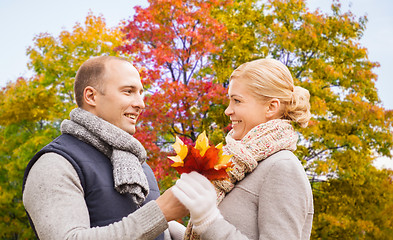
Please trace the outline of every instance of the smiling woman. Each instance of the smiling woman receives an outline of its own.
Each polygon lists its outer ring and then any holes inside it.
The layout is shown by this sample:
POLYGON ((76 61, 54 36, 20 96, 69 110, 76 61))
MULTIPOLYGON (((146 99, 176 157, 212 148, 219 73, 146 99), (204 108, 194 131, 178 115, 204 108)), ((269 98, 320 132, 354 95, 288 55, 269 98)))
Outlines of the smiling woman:
POLYGON ((226 137, 226 144, 223 148, 223 153, 227 155, 233 155, 231 169, 228 173, 229 180, 213 180, 214 188, 208 179, 196 172, 184 173, 173 188, 173 193, 190 211, 191 219, 185 234, 185 239, 237 239, 310 239, 313 215, 313 199, 311 187, 303 167, 298 158, 292 153, 296 148, 298 137, 290 122, 296 122, 301 126, 306 127, 311 115, 309 100, 310 96, 307 90, 294 86, 291 74, 286 66, 279 61, 272 59, 261 59, 243 64, 231 74, 228 93, 230 100, 229 105, 225 112, 231 119, 233 128, 226 137), (217 209, 216 202, 220 204, 217 209))

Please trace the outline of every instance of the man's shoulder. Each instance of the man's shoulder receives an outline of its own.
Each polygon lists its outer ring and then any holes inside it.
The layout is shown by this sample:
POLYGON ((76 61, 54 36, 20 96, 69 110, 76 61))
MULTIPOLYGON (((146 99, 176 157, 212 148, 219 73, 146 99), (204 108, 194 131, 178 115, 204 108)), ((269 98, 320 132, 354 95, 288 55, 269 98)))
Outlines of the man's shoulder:
POLYGON ((32 167, 30 171, 30 174, 33 170, 33 172, 37 172, 41 173, 46 172, 50 172, 50 174, 59 174, 63 172, 67 172, 71 171, 76 173, 74 168, 72 165, 66 158, 59 154, 54 152, 48 152, 40 156, 32 167))
POLYGON ((28 181, 33 182, 39 185, 41 185, 46 182, 51 182, 65 178, 63 177, 71 178, 77 180, 79 178, 74 168, 69 161, 59 154, 53 152, 49 152, 40 156, 35 163, 31 168, 27 177, 26 182, 28 181))
POLYGON ((70 165, 69 161, 66 158, 59 154, 55 152, 48 152, 41 155, 36 162, 35 165, 47 166, 54 165, 66 165, 66 164, 70 165))

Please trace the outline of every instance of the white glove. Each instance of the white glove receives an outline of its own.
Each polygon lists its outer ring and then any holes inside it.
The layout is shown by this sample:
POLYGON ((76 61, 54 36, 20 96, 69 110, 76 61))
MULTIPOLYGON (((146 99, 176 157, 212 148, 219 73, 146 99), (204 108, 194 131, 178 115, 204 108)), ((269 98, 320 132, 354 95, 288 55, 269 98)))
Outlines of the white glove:
POLYGON ((192 172, 188 174, 183 173, 180 178, 172 188, 173 193, 186 208, 190 211, 191 221, 194 225, 194 229, 198 234, 202 234, 206 230, 210 223, 214 221, 218 218, 222 218, 216 204, 216 192, 213 186, 207 178, 200 174, 196 172, 192 172))
POLYGON ((186 227, 178 222, 176 221, 172 221, 168 222, 168 227, 170 234, 171 239, 174 240, 183 240, 184 235, 186 230, 186 227))

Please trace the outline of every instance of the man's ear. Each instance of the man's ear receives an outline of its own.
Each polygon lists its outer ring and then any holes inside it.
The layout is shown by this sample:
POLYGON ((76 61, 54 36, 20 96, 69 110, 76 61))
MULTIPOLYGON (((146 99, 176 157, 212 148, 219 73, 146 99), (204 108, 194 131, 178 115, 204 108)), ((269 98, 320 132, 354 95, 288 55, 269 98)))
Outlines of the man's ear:
POLYGON ((275 119, 279 117, 280 110, 280 106, 281 104, 279 99, 275 98, 272 98, 268 103, 266 114, 266 118, 270 120, 275 119))
POLYGON ((94 88, 90 86, 87 86, 84 90, 83 94, 83 98, 86 105, 87 104, 88 106, 95 107, 97 103, 96 102, 97 90, 94 88))

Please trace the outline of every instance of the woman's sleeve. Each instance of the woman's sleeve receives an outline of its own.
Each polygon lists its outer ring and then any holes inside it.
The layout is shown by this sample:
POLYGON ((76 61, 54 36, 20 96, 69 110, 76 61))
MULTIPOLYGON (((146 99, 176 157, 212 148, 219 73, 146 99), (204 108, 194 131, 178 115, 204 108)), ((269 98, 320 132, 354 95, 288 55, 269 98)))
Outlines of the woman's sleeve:
MULTIPOLYGON (((301 165, 297 159, 282 159, 269 166, 269 170, 264 172, 268 174, 261 177, 261 184, 258 201, 258 217, 257 221, 260 240, 268 239, 271 240, 277 239, 296 240, 302 239, 302 230, 305 223, 308 212, 309 201, 313 200, 308 198, 309 184, 308 180, 301 165)), ((221 218, 212 223, 208 229, 202 235, 203 239, 216 240, 226 239, 229 240, 244 240, 249 238, 244 235, 225 219, 221 218)), ((241 211, 238 216, 243 218, 246 216, 241 216, 241 211)))
POLYGON ((237 230, 235 226, 231 224, 223 218, 220 218, 211 223, 209 227, 201 236, 202 239, 207 240, 248 240, 247 236, 243 235, 239 230, 237 230))
POLYGON ((306 220, 308 212, 309 200, 309 183, 303 168, 298 159, 281 159, 274 162, 271 166, 266 177, 264 177, 264 181, 261 186, 259 196, 258 224, 259 230, 259 239, 301 239, 302 235, 302 230, 306 220))
POLYGON ((84 197, 84 193, 78 176, 75 170, 72 166, 66 159, 59 155, 54 153, 47 153, 42 156, 34 165, 30 171, 27 179, 23 196, 23 202, 27 211, 32 219, 40 239, 119 239, 153 239, 165 230, 168 226, 163 214, 155 201, 151 201, 136 211, 123 218, 122 220, 104 227, 100 227, 90 228, 89 214, 84 197))

